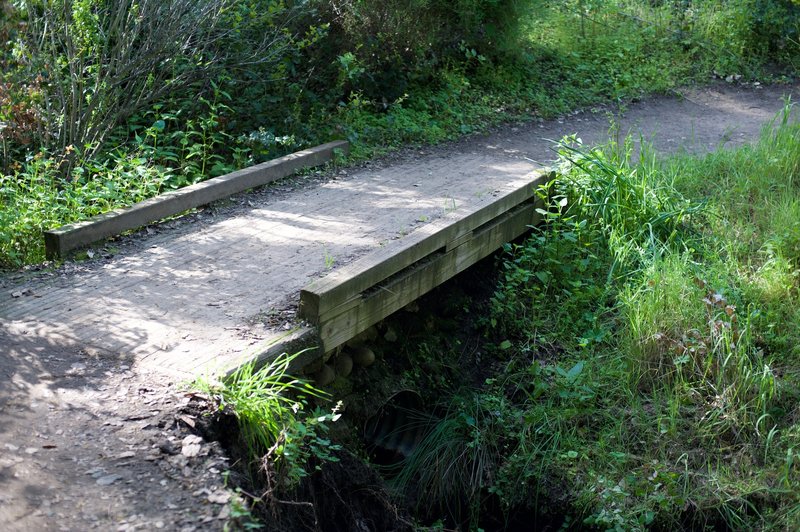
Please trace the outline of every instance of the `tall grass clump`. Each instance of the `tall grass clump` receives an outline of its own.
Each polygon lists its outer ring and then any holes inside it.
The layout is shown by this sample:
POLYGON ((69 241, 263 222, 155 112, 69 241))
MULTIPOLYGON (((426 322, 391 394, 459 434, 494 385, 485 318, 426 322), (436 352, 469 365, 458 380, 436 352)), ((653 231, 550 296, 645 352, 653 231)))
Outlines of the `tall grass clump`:
POLYGON ((646 161, 638 167, 632 166, 627 161, 628 155, 612 148, 610 153, 597 148, 585 151, 562 141, 560 153, 566 166, 561 178, 561 191, 568 204, 567 214, 573 213, 581 219, 592 220, 601 228, 615 257, 616 265, 633 266, 644 264, 664 252, 681 245, 685 233, 682 229, 688 218, 704 209, 702 202, 691 202, 682 197, 670 184, 655 180, 647 170, 646 161))
POLYGON ((797 343, 800 339, 797 327, 782 326, 798 316, 796 305, 800 259, 800 224, 797 217, 800 200, 797 177, 800 169, 800 127, 792 117, 796 111, 793 103, 787 101, 784 111, 765 127, 757 144, 711 154, 701 158, 676 157, 663 166, 664 178, 687 195, 708 198, 712 211, 698 230, 702 232, 705 245, 709 246, 731 273, 746 300, 760 302, 752 317, 756 326, 756 341, 767 349, 794 358, 798 355, 797 343))
MULTIPOLYGON (((643 284, 634 288, 628 286, 620 295, 622 314, 627 321, 621 332, 620 342, 632 362, 631 377, 639 390, 665 394, 673 408, 680 404, 685 417, 691 410, 697 423, 698 433, 714 446, 722 439, 748 439, 750 434, 758 432, 760 422, 769 422, 765 418, 776 397, 776 380, 774 372, 754 343, 749 315, 738 311, 734 294, 727 296, 713 288, 713 284, 696 276, 690 260, 681 255, 672 255, 655 263, 642 274, 643 284)), ((679 420, 671 418, 668 425, 672 431, 679 420)))
POLYGON ((517 423, 512 417, 506 401, 490 394, 473 394, 474 390, 466 390, 447 399, 440 414, 427 420, 428 430, 410 455, 404 459, 398 473, 391 481, 391 487, 401 496, 411 496, 419 517, 435 519, 440 516, 447 516, 453 525, 473 529, 479 526, 482 507, 498 466, 498 459, 507 440, 505 432, 513 430, 517 423))
POLYGON ((244 364, 222 382, 212 383, 201 381, 196 384, 198 388, 211 394, 218 399, 220 410, 230 410, 237 418, 242 442, 248 456, 261 466, 261 470, 266 473, 269 486, 292 486, 307 474, 308 461, 313 457, 321 461, 335 460, 332 452, 339 448, 323 436, 327 429, 326 424, 337 420, 341 416, 337 412, 338 406, 331 412, 324 412, 318 409, 308 413, 308 399, 313 398, 327 398, 327 394, 315 388, 309 382, 288 375, 289 365, 300 353, 293 355, 283 354, 268 364, 257 369, 253 363, 244 364))

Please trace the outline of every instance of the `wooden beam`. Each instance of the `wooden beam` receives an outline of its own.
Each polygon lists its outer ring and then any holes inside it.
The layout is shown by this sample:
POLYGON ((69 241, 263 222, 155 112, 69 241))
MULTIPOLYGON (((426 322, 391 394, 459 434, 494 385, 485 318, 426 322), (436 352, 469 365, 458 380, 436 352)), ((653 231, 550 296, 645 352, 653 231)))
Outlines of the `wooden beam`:
POLYGON ((335 150, 349 153, 349 143, 345 141, 335 141, 306 150, 293 153, 286 156, 160 195, 138 203, 128 208, 114 210, 84 221, 44 232, 46 255, 50 259, 63 256, 70 251, 97 241, 215 201, 249 189, 264 185, 290 175, 302 168, 320 165, 332 160, 335 150))
POLYGON ((299 374, 304 367, 322 357, 324 353, 320 352, 317 329, 309 327, 300 327, 277 339, 273 339, 249 350, 229 364, 223 371, 223 378, 228 378, 241 368, 244 364, 252 363, 256 370, 271 363, 279 356, 284 354, 296 355, 289 365, 289 371, 293 374, 299 374))
POLYGON ((552 179, 554 173, 541 171, 531 176, 531 180, 524 186, 511 191, 464 216, 463 213, 451 213, 436 221, 422 227, 393 245, 389 245, 356 262, 336 270, 323 278, 311 283, 301 291, 300 313, 303 318, 314 324, 319 324, 320 318, 328 316, 339 307, 352 306, 354 298, 358 298, 362 292, 440 249, 450 249, 469 239, 471 232, 520 204, 536 197, 536 192, 539 187, 552 179))
POLYGON ((359 303, 337 314, 324 316, 318 323, 322 352, 329 352, 375 324, 492 253, 505 243, 516 238, 540 221, 540 216, 535 210, 541 203, 532 199, 478 228, 471 238, 450 249, 440 249, 417 263, 391 277, 358 296, 359 303))

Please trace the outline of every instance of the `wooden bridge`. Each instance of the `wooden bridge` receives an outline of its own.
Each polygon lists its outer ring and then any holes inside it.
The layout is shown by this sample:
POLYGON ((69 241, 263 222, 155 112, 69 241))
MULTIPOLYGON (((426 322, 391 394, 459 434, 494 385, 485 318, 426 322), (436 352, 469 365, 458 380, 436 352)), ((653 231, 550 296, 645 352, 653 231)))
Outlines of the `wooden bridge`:
MULTIPOLYGON (((587 144, 606 139, 607 121, 604 113, 575 116, 569 125, 533 123, 438 149, 406 151, 404 155, 356 169, 315 171, 275 182, 296 169, 330 160, 344 145, 332 144, 239 172, 98 220, 47 234, 48 254, 59 255, 86 243, 204 203, 220 200, 193 214, 146 227, 134 234, 88 247, 90 259, 43 271, 28 270, 0 276, 0 347, 11 344, 13 351, 45 365, 50 352, 74 351, 77 360, 101 357, 127 367, 150 368, 184 377, 225 371, 247 360, 264 359, 315 344, 319 349, 307 353, 301 364, 331 350, 524 232, 536 219, 534 189, 548 177, 534 161, 553 159, 547 141, 580 129, 587 144), (269 187, 223 200, 231 193, 272 181, 269 187)), ((670 124, 664 126, 658 101, 638 115, 635 109, 622 124, 646 138, 655 133, 661 150, 671 151, 696 141, 690 148, 705 152, 722 142, 746 140, 736 129, 743 123, 768 120, 783 104, 774 94, 759 107, 736 108, 727 95, 712 96, 702 101, 689 98, 670 104, 670 124), (687 136, 696 120, 703 120, 707 134, 696 139, 687 136)))
POLYGON ((370 166, 352 173, 334 170, 318 178, 314 172, 279 182, 261 191, 225 199, 234 193, 277 180, 302 167, 323 164, 347 145, 332 143, 208 182, 46 234, 48 255, 55 258, 83 245, 91 258, 40 274, 18 274, 0 298, 0 319, 6 334, 38 338, 44 342, 71 346, 91 357, 116 357, 122 364, 144 366, 186 377, 224 372, 246 361, 268 359, 282 352, 313 346, 297 363, 307 363, 332 350, 525 232, 537 219, 535 190, 550 176, 519 154, 482 149, 458 156, 412 153, 406 160, 387 168, 370 166), (150 222, 217 200, 228 202, 154 226, 150 222), (99 240, 143 225, 146 229, 110 243, 99 240))

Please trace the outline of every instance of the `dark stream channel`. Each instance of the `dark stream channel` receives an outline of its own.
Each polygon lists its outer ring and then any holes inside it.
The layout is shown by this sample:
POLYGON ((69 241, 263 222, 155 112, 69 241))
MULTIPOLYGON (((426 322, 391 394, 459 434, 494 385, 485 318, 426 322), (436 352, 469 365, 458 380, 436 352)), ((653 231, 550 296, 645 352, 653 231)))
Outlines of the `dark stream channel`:
MULTIPOLYGON (((251 509, 266 530, 297 531, 483 530, 488 531, 557 530, 565 525, 562 504, 557 497, 548 497, 545 486, 536 500, 509 509, 489 489, 495 457, 486 456, 487 464, 477 463, 468 443, 457 438, 431 436, 442 432, 453 412, 447 405, 450 396, 468 397, 479 393, 482 385, 493 373, 494 366, 485 350, 486 339, 481 322, 497 283, 501 253, 484 260, 381 323, 367 342, 378 358, 371 367, 354 369, 347 379, 339 378, 326 388, 334 401, 344 401, 343 417, 331 426, 330 439, 342 448, 334 453, 337 460, 318 464, 313 457, 308 469, 311 473, 289 492, 274 493, 264 473, 244 466, 251 461, 239 439, 236 420, 231 412, 216 412, 205 429, 205 437, 221 441, 236 466, 230 480, 245 493, 264 499, 251 509)), ((455 414, 456 422, 471 423, 468 412, 455 414)), ((502 425, 493 428, 502 433, 502 425)))

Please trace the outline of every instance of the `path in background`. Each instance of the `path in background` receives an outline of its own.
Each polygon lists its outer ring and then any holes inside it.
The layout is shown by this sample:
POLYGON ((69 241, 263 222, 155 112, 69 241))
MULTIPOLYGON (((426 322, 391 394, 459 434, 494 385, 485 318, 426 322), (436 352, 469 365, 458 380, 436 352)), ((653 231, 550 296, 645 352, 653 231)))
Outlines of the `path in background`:
MULTIPOLYGON (((412 150, 322 179, 292 179, 271 189, 237 197, 229 207, 215 207, 120 240, 112 254, 97 248, 93 261, 66 265, 55 272, 11 274, 0 282, 0 528, 24 530, 118 526, 123 519, 150 529, 160 523, 168 528, 219 526, 213 504, 184 477, 172 478, 154 448, 174 434, 140 416, 143 411, 171 412, 180 400, 172 391, 172 382, 219 365, 283 334, 291 324, 298 291, 310 280, 355 259, 450 212, 468 209, 520 184, 531 171, 554 157, 547 140, 577 132, 587 145, 608 139, 609 113, 602 111, 578 113, 560 120, 504 127, 491 134, 433 148, 412 150), (180 527, 170 519, 181 514, 180 527), (178 496, 161 496, 163 489, 178 496)), ((743 88, 721 85, 715 88, 690 90, 682 97, 659 97, 632 104, 618 121, 620 131, 651 139, 658 151, 703 151, 756 139, 762 126, 779 111, 792 87, 743 88)))

